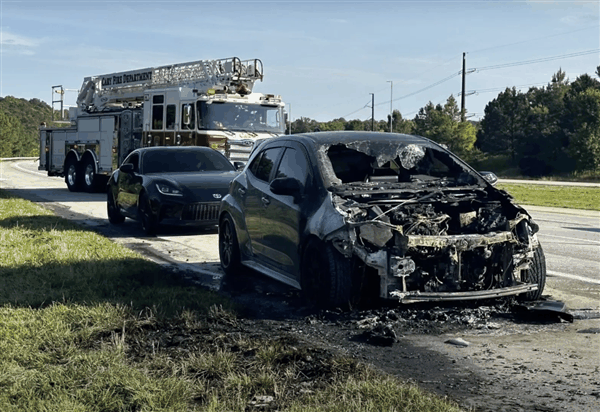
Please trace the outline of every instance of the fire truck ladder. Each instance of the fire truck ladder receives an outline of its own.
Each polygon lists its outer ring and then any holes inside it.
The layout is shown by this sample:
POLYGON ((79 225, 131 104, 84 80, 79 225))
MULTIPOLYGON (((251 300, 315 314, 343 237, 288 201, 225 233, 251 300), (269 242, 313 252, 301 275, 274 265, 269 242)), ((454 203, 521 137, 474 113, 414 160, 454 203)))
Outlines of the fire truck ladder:
POLYGON ((260 59, 241 60, 236 57, 223 59, 211 60, 204 60, 157 67, 115 73, 85 78, 77 102, 78 106, 87 111, 98 111, 104 109, 108 104, 136 101, 141 101, 145 90, 152 89, 187 86, 192 89, 204 91, 217 86, 224 86, 225 90, 236 91, 243 87, 247 92, 251 92, 254 82, 263 79, 263 65, 260 59))

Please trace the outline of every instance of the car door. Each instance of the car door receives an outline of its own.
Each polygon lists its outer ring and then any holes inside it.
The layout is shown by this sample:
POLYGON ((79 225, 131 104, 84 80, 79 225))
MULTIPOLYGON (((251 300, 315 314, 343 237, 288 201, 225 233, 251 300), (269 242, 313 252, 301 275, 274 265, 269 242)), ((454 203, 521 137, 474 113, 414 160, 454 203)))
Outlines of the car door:
POLYGON ((244 214, 246 226, 251 242, 253 253, 259 261, 264 254, 264 248, 262 244, 262 217, 265 207, 265 198, 264 193, 268 191, 268 186, 275 169, 276 162, 284 150, 280 147, 275 147, 271 146, 263 149, 255 158, 249 166, 247 177, 247 187, 244 194, 244 214))
POLYGON ((283 195, 273 193, 269 187, 262 195, 263 211, 261 226, 263 231, 262 238, 263 253, 268 264, 272 265, 280 271, 299 281, 299 249, 300 239, 306 220, 305 216, 306 202, 310 201, 306 194, 306 189, 309 184, 310 178, 309 164, 306 151, 302 145, 296 142, 289 142, 279 162, 271 181, 283 178, 293 178, 300 182, 300 191, 295 195, 283 195))
POLYGON ((126 158, 123 164, 131 164, 135 167, 132 173, 126 173, 120 170, 118 178, 118 187, 117 202, 119 207, 125 210, 128 215, 135 215, 137 211, 137 207, 139 188, 141 185, 141 176, 139 175, 140 167, 140 155, 137 151, 126 158))

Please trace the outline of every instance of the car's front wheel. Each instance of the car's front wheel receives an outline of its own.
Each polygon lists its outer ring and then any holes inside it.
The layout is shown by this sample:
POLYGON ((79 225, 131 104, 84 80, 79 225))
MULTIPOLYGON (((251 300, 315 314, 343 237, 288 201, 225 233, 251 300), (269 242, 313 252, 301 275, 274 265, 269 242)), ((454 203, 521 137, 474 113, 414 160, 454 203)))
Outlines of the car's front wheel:
POLYGON ((156 234, 158 226, 158 219, 153 213, 151 207, 150 200, 146 193, 143 193, 140 198, 139 203, 138 211, 140 220, 144 231, 148 236, 153 236, 156 234))
POLYGON ((116 225, 124 222, 125 218, 120 212, 114 198, 111 188, 109 186, 107 194, 107 213, 109 222, 116 225))
POLYGON ((522 272, 521 280, 524 282, 537 284, 538 288, 536 291, 528 292, 521 295, 523 300, 530 301, 538 300, 541 296, 545 286, 546 278, 546 267, 545 256, 541 245, 538 245, 534 251, 534 256, 529 268, 522 272))
POLYGON ((239 270, 241 263, 240 252, 235 227, 232 219, 229 215, 225 215, 221 221, 219 227, 219 253, 221 265, 225 273, 229 275, 234 275, 239 270))
POLYGON ((345 308, 354 302, 352 282, 352 261, 341 254, 330 244, 313 239, 309 241, 303 252, 301 266, 301 285, 304 295, 308 301, 316 303, 320 307, 340 307, 345 308))

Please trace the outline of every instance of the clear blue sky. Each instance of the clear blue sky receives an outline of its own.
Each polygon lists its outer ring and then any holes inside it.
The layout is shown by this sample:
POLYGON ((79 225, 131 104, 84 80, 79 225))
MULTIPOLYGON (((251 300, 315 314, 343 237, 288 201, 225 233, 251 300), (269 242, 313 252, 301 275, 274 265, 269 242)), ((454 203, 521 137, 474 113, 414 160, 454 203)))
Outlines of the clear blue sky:
MULTIPOLYGON (((467 97, 467 110, 477 119, 483 116, 485 105, 506 87, 544 85, 560 67, 572 81, 583 72, 593 75, 600 62, 600 30, 599 1, 325 1, 151 1, 55 1, 7 1, 1 0, 1 95, 50 100, 51 86, 60 85, 77 90, 87 76, 196 60, 233 57, 262 59, 266 78, 255 86, 255 91, 280 94, 286 103, 291 103, 293 120, 301 116, 326 121, 343 116, 347 119, 370 119, 371 92, 375 94, 375 119, 385 119, 390 109, 390 81, 393 81, 393 107, 410 119, 428 102, 443 103, 452 93, 460 102, 461 76, 455 76, 436 86, 403 98, 460 72, 463 52, 467 52, 467 70, 589 51, 595 52, 574 57, 475 72, 467 76, 467 91, 479 91, 467 97)), ((67 93, 67 103, 73 104, 77 93, 67 93)))

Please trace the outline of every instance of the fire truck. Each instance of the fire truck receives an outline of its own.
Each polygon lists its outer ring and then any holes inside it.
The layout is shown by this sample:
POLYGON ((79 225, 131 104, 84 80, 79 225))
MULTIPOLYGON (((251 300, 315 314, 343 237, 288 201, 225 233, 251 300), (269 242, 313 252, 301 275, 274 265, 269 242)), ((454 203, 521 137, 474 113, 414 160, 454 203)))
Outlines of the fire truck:
POLYGON ((94 192, 103 187, 110 175, 133 149, 149 146, 208 146, 223 153, 233 162, 247 160, 255 140, 282 135, 285 131, 284 104, 279 95, 256 93, 252 91, 255 82, 263 79, 263 65, 259 59, 244 60, 235 57, 226 59, 204 60, 89 77, 85 78, 77 98, 77 106, 69 108, 69 123, 67 127, 40 127, 40 170, 46 170, 49 176, 63 176, 69 190, 94 192))

